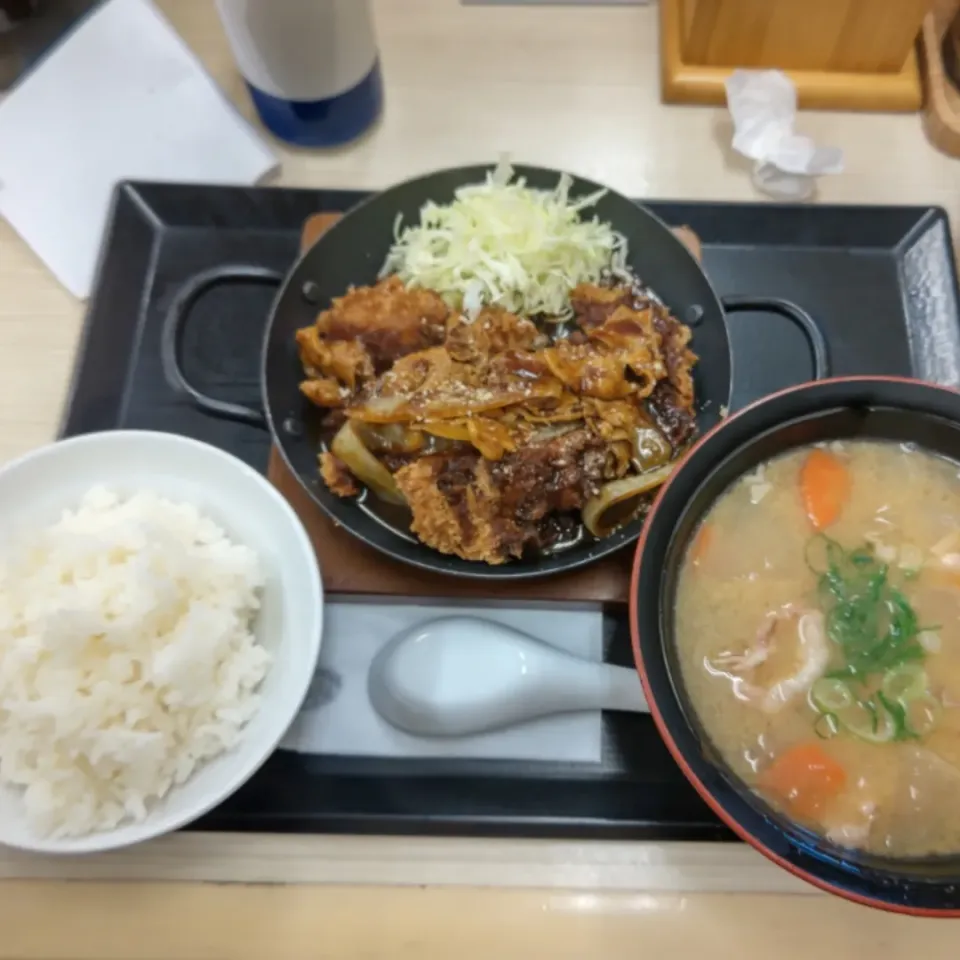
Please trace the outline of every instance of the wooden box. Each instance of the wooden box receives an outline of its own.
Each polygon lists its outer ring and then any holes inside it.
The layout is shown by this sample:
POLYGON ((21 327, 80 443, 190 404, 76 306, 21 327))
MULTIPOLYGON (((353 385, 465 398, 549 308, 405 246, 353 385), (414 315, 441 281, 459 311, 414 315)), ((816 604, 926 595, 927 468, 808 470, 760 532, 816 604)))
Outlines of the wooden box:
POLYGON ((815 108, 909 111, 921 108, 922 91, 915 49, 916 38, 932 0, 661 0, 661 36, 663 96, 667 102, 725 103, 724 80, 734 68, 774 68, 786 71, 796 84, 801 107, 815 108))

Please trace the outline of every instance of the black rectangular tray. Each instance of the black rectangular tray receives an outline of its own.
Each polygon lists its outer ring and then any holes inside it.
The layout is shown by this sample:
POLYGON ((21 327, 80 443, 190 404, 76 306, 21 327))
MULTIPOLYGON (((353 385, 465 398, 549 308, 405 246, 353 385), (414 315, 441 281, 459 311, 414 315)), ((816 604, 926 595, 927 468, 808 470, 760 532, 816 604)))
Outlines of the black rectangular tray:
MULTIPOLYGON (((205 830, 461 834, 715 840, 732 838, 679 773, 648 717, 605 713, 602 763, 588 764, 306 756, 280 751, 236 795, 193 826, 205 830)), ((816 318, 828 337, 834 374, 902 374, 960 387, 960 311, 949 227, 945 212, 933 207, 862 207, 662 202, 647 204, 669 224, 690 226, 702 240, 704 266, 719 294, 780 297, 796 301, 816 318)), ((303 222, 315 212, 346 210, 365 195, 353 191, 246 188, 130 183, 118 187, 60 435, 119 428, 157 429, 189 435, 225 448, 265 472, 270 439, 255 427, 210 420, 172 393, 163 377, 159 347, 161 322, 179 285, 196 272, 229 261, 285 269, 295 261, 303 222)), ((273 292, 254 286, 214 288, 197 306, 184 342, 184 354, 193 382, 227 400, 248 401, 258 396, 259 350, 273 292)), ((811 375, 808 351, 799 333, 773 315, 752 313, 730 318, 734 363, 734 407, 811 375)), ((606 614, 605 660, 625 665, 632 663, 626 617, 606 614)))

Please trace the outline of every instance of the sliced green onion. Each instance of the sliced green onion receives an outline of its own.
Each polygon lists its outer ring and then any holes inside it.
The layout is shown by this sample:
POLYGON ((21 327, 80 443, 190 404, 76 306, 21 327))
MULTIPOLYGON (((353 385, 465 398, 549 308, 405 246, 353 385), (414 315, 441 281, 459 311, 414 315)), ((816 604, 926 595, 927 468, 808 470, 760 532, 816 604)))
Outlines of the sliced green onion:
POLYGON ((817 591, 820 605, 825 617, 828 636, 836 646, 843 664, 833 671, 833 677, 864 683, 874 674, 882 674, 899 665, 924 659, 926 651, 916 638, 921 629, 915 610, 890 578, 892 574, 903 575, 880 560, 872 549, 862 548, 845 551, 838 543, 818 534, 807 543, 805 561, 818 576, 817 591))
POLYGON ((840 729, 840 724, 835 714, 831 713, 823 713, 818 718, 814 725, 814 731, 817 736, 822 739, 830 739, 838 734, 840 729))
POLYGON ((888 710, 868 702, 859 702, 849 709, 837 715, 840 724, 852 734, 862 740, 872 743, 886 743, 897 739, 898 726, 888 710))
POLYGON ((817 593, 828 635, 836 651, 835 668, 811 685, 809 705, 821 715, 817 719, 817 735, 831 736, 835 727, 868 742, 877 743, 914 739, 932 730, 939 716, 940 704, 930 696, 927 674, 921 665, 927 654, 939 651, 940 639, 935 627, 922 625, 901 584, 922 569, 923 555, 915 546, 907 545, 898 550, 875 543, 849 551, 821 533, 808 541, 804 559, 817 576, 817 593))
POLYGON ((907 713, 903 702, 887 698, 881 690, 876 695, 878 701, 881 705, 879 711, 887 714, 891 719, 894 731, 892 739, 899 741, 913 738, 915 734, 911 731, 907 721, 907 713))
POLYGON ((817 533, 812 536, 806 545, 804 555, 805 562, 812 573, 819 577, 827 574, 831 566, 836 563, 838 553, 842 551, 838 543, 822 533, 817 533))
POLYGON ((928 693, 921 696, 904 705, 905 715, 905 726, 911 736, 921 737, 931 732, 936 726, 939 720, 942 709, 941 703, 928 693))
POLYGON ((887 671, 884 675, 881 682, 881 691, 886 698, 892 701, 903 703, 916 699, 926 694, 928 687, 928 680, 926 672, 919 663, 904 663, 887 671))
POLYGON ((865 567, 873 565, 875 562, 874 552, 869 548, 861 548, 848 552, 847 557, 848 561, 857 567, 865 567))
POLYGON ((857 702, 848 685, 843 680, 831 677, 823 677, 813 683, 810 692, 810 699, 813 706, 822 714, 835 713, 853 706, 857 702))

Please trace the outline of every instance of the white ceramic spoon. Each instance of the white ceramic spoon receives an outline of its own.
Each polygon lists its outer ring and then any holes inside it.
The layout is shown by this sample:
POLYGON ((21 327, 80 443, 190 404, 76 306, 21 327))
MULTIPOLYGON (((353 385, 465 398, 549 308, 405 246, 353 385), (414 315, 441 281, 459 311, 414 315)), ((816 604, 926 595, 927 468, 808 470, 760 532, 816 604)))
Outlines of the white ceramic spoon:
POLYGON ((415 626, 393 637, 373 659, 368 678, 369 695, 374 708, 391 724, 410 733, 425 736, 459 736, 480 733, 556 713, 590 710, 648 711, 637 673, 633 669, 591 662, 560 651, 528 635, 492 621, 464 616, 443 618, 415 626))

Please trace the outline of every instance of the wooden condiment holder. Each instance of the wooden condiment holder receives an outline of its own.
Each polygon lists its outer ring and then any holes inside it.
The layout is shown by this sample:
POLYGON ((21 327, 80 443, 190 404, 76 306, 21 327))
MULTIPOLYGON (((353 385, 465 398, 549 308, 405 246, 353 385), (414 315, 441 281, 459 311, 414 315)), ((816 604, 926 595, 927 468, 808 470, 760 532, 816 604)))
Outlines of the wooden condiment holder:
POLYGON ((915 48, 917 34, 933 0, 660 0, 662 92, 665 102, 724 104, 726 79, 735 68, 784 70, 796 84, 800 107, 884 111, 915 111, 922 105, 922 89, 915 48))
POLYGON ((949 75, 944 63, 945 46, 951 44, 956 63, 960 63, 960 0, 938 0, 924 20, 921 37, 921 66, 926 96, 923 118, 924 128, 928 138, 938 149, 950 155, 960 156, 960 92, 949 75))
MULTIPOLYGON (((375 595, 395 599, 421 598, 494 599, 505 601, 564 601, 606 605, 627 603, 634 550, 630 548, 576 571, 538 580, 487 582, 450 577, 421 570, 393 560, 362 543, 328 517, 316 504, 289 470, 277 450, 273 449, 270 456, 268 476, 293 507, 304 524, 316 550, 328 592, 349 595, 375 595)), ((307 220, 302 235, 302 249, 308 249, 337 218, 338 214, 320 213, 307 220)), ((699 259, 701 246, 698 237, 687 227, 678 227, 675 232, 699 259)))

